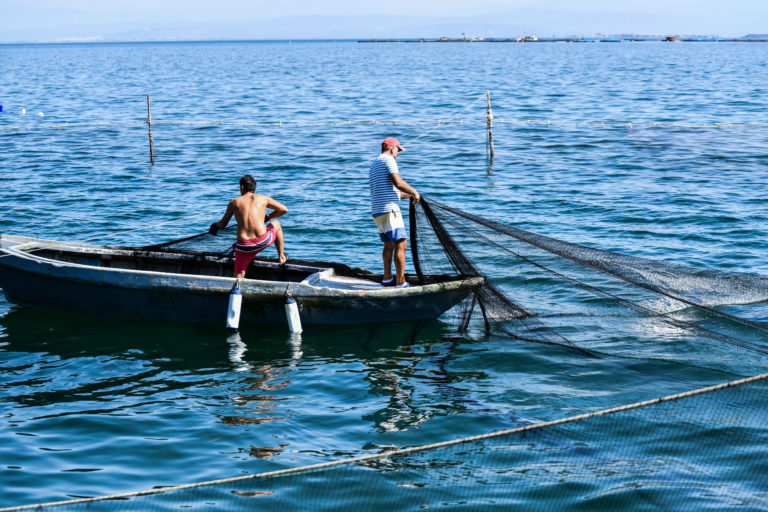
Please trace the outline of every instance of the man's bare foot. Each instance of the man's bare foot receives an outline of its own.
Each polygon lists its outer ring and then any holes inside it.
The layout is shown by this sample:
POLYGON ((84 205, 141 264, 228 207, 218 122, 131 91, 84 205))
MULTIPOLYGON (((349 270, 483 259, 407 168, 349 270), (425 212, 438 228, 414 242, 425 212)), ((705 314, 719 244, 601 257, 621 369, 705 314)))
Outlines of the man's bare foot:
POLYGON ((286 262, 288 258, 287 254, 283 253, 283 254, 279 256, 279 263, 282 264, 286 262))

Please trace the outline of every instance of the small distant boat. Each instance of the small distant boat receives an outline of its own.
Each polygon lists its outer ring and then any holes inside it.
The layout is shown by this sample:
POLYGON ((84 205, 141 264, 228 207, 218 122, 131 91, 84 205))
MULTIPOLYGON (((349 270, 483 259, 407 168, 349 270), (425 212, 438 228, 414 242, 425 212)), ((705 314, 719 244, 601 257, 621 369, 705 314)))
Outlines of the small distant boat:
MULTIPOLYGON (((9 301, 21 305, 71 311, 102 316, 170 319, 189 322, 216 322, 225 324, 229 294, 236 281, 232 276, 234 257, 178 251, 157 251, 147 248, 107 246, 55 241, 11 235, 0 235, 0 287, 9 301)), ((245 277, 240 282, 242 297, 241 327, 250 324, 278 324, 286 322, 284 307, 287 294, 299 302, 302 324, 350 325, 436 318, 484 284, 484 278, 440 275, 425 275, 420 285, 414 276, 408 276, 411 286, 404 289, 380 286, 381 275, 340 264, 308 261, 290 261, 284 264, 258 257, 249 267, 245 277)))

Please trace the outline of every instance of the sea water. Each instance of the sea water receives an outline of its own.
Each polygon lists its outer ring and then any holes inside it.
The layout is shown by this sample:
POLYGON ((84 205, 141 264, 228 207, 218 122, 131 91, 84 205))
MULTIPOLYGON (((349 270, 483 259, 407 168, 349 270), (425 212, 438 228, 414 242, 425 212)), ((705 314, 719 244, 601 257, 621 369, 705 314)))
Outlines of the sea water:
MULTIPOLYGON (((403 177, 423 194, 497 221, 596 248, 702 267, 768 275, 768 116, 768 53, 763 43, 473 44, 318 42, 204 42, 188 43, 0 45, 0 233, 120 245, 142 245, 200 233, 221 216, 243 173, 254 174, 260 192, 272 195, 290 208, 283 221, 288 257, 335 261, 379 271, 381 248, 369 210, 367 165, 384 137, 396 135, 407 150, 397 158, 403 177), (486 89, 493 105, 495 159, 487 161, 486 89), (150 165, 146 94, 150 94, 156 162, 150 165)), ((307 327, 298 339, 284 326, 243 325, 235 335, 220 326, 98 318, 15 306, 0 298, 0 505, 10 506, 137 491, 315 464, 513 428, 676 393, 768 371, 764 356, 705 340, 680 346, 674 332, 641 331, 618 337, 624 318, 558 320, 574 337, 599 321, 601 357, 484 334, 479 327, 459 336, 454 315, 426 324, 383 325, 346 329, 307 327)), ((296 509, 415 509, 419 507, 474 510, 543 508, 553 504, 589 508, 767 508, 765 465, 744 465, 745 455, 760 453, 760 443, 723 445, 715 458, 701 448, 718 428, 705 425, 688 436, 680 410, 584 425, 576 436, 550 432, 542 437, 508 438, 499 445, 523 458, 487 466, 472 449, 423 464, 404 461, 293 477, 253 493, 185 494, 130 504, 138 510, 165 507, 296 509), (506 492, 488 484, 503 475, 506 492)), ((503 281, 522 271, 503 254, 491 254, 494 278, 503 281)), ((515 295, 532 311, 538 310, 535 283, 515 295)), ((759 305, 739 311, 754 320, 768 321, 766 307, 759 305)), ((758 415, 767 405, 756 398, 744 408, 758 415)), ((768 428, 756 427, 749 439, 766 439, 768 428)))

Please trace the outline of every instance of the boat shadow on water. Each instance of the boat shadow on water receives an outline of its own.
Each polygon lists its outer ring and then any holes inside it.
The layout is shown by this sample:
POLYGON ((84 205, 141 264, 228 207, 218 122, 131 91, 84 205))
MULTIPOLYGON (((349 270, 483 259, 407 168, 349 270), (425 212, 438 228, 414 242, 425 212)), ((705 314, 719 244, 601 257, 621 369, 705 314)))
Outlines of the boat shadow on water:
MULTIPOLYGON (((44 366, 64 364, 58 378, 90 393, 103 388, 108 400, 123 400, 120 389, 137 387, 152 397, 156 394, 155 386, 168 391, 177 400, 205 397, 202 409, 208 410, 215 423, 243 427, 253 424, 288 421, 288 416, 262 412, 278 408, 288 399, 308 393, 318 375, 339 386, 338 396, 359 393, 378 397, 379 408, 361 418, 381 431, 405 429, 421 424, 442 409, 420 401, 423 388, 437 392, 454 401, 465 394, 452 389, 455 379, 446 365, 453 358, 457 344, 464 338, 455 336, 456 325, 440 320, 415 321, 340 327, 314 326, 301 334, 291 334, 286 326, 243 325, 240 331, 231 334, 224 326, 153 320, 108 319, 72 313, 13 306, 0 320, 0 351, 8 356, 6 369, 23 368, 27 379, 44 366), (110 363, 96 373, 83 373, 95 363, 110 363), (260 404, 252 412, 244 412, 240 405, 247 402, 260 404), (346 389, 340 382, 346 382, 353 390, 346 389)), ((61 404, 62 397, 46 394, 23 397, 24 404, 46 407, 52 403, 61 404)), ((81 395, 76 393, 63 400, 63 407, 77 408, 81 395)))
POLYGON ((405 321, 391 323, 353 326, 312 326, 300 334, 291 334, 286 325, 241 325, 239 332, 233 333, 221 325, 186 323, 162 320, 107 318, 11 305, 8 312, 0 318, 0 341, 5 352, 44 352, 64 358, 75 357, 93 357, 119 354, 152 361, 175 361, 188 368, 219 366, 226 366, 227 360, 236 366, 242 363, 244 351, 250 361, 271 361, 285 359, 296 359, 299 354, 333 358, 343 356, 366 358, 381 351, 393 350, 403 346, 439 341, 455 332, 455 327, 439 320, 405 321))

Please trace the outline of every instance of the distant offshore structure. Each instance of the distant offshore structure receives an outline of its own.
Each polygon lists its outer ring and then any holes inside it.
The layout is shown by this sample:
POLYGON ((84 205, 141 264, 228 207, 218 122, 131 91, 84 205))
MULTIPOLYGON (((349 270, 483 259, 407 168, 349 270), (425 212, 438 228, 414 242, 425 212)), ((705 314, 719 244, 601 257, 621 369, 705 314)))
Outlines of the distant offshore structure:
POLYGON ((533 35, 511 38, 467 37, 465 33, 459 38, 444 37, 434 38, 403 38, 381 39, 362 39, 357 41, 361 43, 383 43, 390 42, 413 43, 474 43, 478 42, 497 43, 561 42, 578 43, 613 42, 768 42, 768 34, 751 34, 738 38, 723 38, 716 36, 689 35, 685 36, 675 35, 636 35, 632 34, 610 35, 600 35, 589 37, 558 37, 544 38, 533 35))

